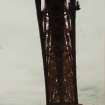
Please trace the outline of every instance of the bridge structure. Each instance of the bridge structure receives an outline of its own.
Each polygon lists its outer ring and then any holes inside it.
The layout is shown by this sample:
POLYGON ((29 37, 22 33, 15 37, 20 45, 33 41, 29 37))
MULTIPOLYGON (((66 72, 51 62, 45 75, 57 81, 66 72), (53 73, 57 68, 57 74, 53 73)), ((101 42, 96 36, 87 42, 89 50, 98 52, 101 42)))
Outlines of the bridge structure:
POLYGON ((78 95, 77 88, 76 69, 76 43, 75 38, 76 40, 76 34, 75 30, 76 24, 75 20, 76 18, 76 10, 78 10, 80 9, 79 4, 79 2, 75 0, 46 0, 42 3, 42 1, 40 0, 35 0, 36 5, 37 13, 39 28, 41 45, 42 51, 43 60, 44 74, 45 78, 46 98, 46 104, 49 105, 81 105, 79 104, 78 103, 78 95), (43 8, 42 8, 43 3, 44 4, 43 8))

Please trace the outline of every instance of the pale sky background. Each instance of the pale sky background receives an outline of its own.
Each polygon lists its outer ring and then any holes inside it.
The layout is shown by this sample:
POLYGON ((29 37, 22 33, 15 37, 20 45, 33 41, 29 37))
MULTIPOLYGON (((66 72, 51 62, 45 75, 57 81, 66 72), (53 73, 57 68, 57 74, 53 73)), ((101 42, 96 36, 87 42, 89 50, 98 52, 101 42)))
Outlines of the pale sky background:
MULTIPOLYGON (((0 0, 0 105, 45 105, 45 98, 44 77, 42 61, 40 41, 36 14, 35 4, 34 0, 0 0)), ((80 0, 81 7, 82 9, 78 12, 77 13, 77 39, 76 37, 77 45, 77 74, 78 84, 79 102, 83 104, 84 105, 105 105, 105 100, 104 102, 105 96, 105 67, 104 65, 105 61, 105 57, 104 53, 105 53, 104 47, 105 43, 105 21, 104 23, 105 15, 105 0, 80 0)))

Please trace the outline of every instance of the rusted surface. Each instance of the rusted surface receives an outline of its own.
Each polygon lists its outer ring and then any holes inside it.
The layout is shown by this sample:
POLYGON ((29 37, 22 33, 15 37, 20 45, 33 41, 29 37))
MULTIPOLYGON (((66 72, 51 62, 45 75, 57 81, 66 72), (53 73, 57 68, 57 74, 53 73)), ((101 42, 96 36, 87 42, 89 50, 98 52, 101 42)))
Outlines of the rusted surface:
POLYGON ((76 76, 76 63, 75 44, 75 2, 76 1, 72 0, 68 3, 66 0, 57 0, 59 1, 53 0, 46 0, 45 7, 40 13, 41 13, 39 22, 41 23, 41 27, 42 27, 40 35, 41 35, 42 50, 44 65, 45 78, 46 88, 46 97, 47 105, 78 105, 77 89, 76 76), (72 3, 72 5, 70 8, 70 3, 72 3), (74 5, 74 9, 73 7, 74 5))

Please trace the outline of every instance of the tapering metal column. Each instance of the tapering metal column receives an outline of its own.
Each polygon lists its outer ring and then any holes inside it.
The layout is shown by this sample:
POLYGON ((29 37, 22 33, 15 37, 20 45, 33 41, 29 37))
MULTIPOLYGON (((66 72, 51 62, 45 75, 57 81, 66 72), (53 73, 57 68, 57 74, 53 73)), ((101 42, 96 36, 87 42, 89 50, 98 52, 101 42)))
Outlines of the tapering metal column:
POLYGON ((45 78, 46 94, 46 99, 47 105, 78 105, 77 83, 76 80, 76 55, 75 36, 75 13, 76 9, 79 9, 79 5, 77 8, 76 3, 76 1, 74 0, 70 0, 69 2, 65 0, 45 0, 45 6, 41 12, 41 2, 40 0, 36 0, 36 4, 38 19, 40 35, 42 48, 43 61, 44 67, 45 78))

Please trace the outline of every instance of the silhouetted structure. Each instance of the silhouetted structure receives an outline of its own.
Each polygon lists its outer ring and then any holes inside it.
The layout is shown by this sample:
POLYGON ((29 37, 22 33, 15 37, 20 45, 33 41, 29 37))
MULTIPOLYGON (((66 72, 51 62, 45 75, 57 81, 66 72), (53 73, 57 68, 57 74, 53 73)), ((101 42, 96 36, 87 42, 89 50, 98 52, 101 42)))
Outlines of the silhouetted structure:
POLYGON ((78 105, 77 85, 76 80, 76 57, 75 36, 75 17, 76 13, 75 11, 80 9, 79 4, 79 3, 74 0, 67 1, 65 0, 45 0, 45 5, 43 9, 41 11, 41 0, 36 0, 36 4, 38 19, 40 34, 41 43, 42 47, 42 51, 44 68, 45 77, 46 95, 46 99, 47 105, 78 105))

